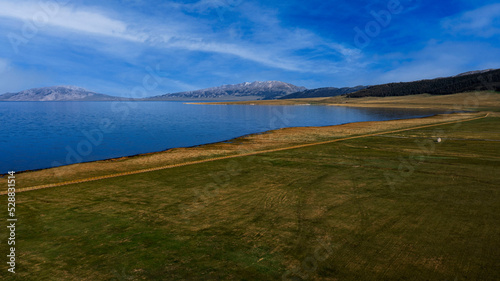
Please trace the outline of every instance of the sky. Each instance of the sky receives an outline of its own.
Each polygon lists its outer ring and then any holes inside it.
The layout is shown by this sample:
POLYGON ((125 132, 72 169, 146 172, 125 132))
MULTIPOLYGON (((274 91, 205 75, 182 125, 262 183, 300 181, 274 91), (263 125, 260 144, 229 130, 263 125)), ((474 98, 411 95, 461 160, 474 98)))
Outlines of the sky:
POLYGON ((500 67, 500 5, 499 1, 455 0, 374 0, 368 1, 240 0, 155 1, 129 0, 90 1, 76 0, 0 1, 0 93, 15 92, 31 88, 61 85, 73 85, 104 94, 128 97, 143 97, 237 83, 275 80, 309 88, 328 87, 344 87, 416 80, 456 75, 462 72, 500 67))

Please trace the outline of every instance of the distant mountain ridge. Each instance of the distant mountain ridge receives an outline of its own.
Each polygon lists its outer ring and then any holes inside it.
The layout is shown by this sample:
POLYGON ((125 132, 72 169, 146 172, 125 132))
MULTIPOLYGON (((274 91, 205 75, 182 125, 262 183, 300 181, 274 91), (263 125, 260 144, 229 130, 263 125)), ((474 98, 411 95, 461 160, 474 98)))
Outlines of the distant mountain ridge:
POLYGON ((308 89, 280 81, 248 82, 231 85, 226 85, 199 90, 174 93, 139 99, 112 96, 94 92, 75 86, 55 86, 30 89, 15 93, 8 93, 0 95, 0 101, 102 101, 135 100, 157 101, 192 100, 208 101, 221 100, 246 100, 327 97, 343 95, 349 98, 354 98, 372 96, 376 97, 414 95, 421 94, 442 95, 479 90, 489 90, 500 91, 500 69, 486 69, 488 70, 471 71, 459 74, 455 76, 409 82, 392 83, 370 86, 345 87, 341 88, 329 87, 314 89, 308 89))
POLYGON ((354 87, 342 87, 344 88, 329 87, 314 89, 306 90, 290 94, 279 98, 280 99, 288 99, 305 98, 328 97, 343 95, 358 91, 366 88, 369 86, 358 86, 354 87))
POLYGON ((36 88, 30 89, 15 93, 7 93, 0 96, 0 101, 103 101, 126 100, 148 100, 152 101, 165 100, 242 100, 273 99, 281 97, 291 93, 305 90, 305 87, 299 87, 288 83, 277 81, 267 81, 263 82, 257 81, 255 82, 247 82, 238 84, 221 86, 198 90, 167 94, 139 99, 125 98, 96 93, 76 86, 59 86, 36 88))
POLYGON ((35 88, 15 93, 8 93, 0 95, 0 101, 102 101, 125 100, 126 98, 115 97, 109 95, 101 94, 86 90, 86 89, 74 86, 53 86, 49 87, 35 88))
POLYGON ((226 85, 198 90, 167 94, 147 98, 144 100, 187 100, 191 99, 200 100, 245 100, 268 99, 274 99, 296 92, 306 90, 306 88, 293 85, 288 83, 277 81, 257 81, 253 82, 247 82, 238 84, 226 85))
POLYGON ((409 82, 391 83, 372 86, 366 88, 346 95, 348 98, 371 97, 400 96, 422 94, 441 95, 445 95, 457 93, 484 90, 489 90, 500 91, 500 69, 492 70, 472 71, 449 77, 432 79, 409 82))

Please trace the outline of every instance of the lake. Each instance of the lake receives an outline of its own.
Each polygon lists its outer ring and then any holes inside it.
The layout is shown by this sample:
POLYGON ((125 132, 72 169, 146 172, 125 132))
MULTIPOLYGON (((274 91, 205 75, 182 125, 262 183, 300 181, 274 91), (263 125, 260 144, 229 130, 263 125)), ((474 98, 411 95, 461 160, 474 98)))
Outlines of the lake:
POLYGON ((307 126, 323 126, 365 121, 376 121, 430 116, 442 112, 433 110, 372 109, 329 106, 264 106, 242 105, 204 105, 186 104, 182 102, 169 102, 155 101, 153 102, 0 102, 0 173, 3 174, 10 170, 18 171, 38 169, 83 162, 161 151, 177 147, 185 147, 222 141, 249 134, 286 127, 307 126))

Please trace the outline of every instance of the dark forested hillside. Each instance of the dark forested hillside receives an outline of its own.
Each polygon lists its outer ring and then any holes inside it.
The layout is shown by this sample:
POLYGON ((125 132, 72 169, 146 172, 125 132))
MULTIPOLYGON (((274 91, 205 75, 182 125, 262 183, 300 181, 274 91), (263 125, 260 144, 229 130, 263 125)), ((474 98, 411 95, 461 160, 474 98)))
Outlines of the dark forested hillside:
POLYGON ((329 97, 347 94, 361 90, 367 88, 367 86, 358 86, 354 87, 345 87, 341 88, 329 87, 315 89, 307 90, 302 91, 289 94, 278 99, 287 99, 304 98, 325 97, 329 97))
POLYGON ((348 97, 353 98, 372 96, 378 97, 391 96, 398 96, 422 94, 426 93, 433 95, 442 95, 481 90, 487 90, 500 91, 500 69, 465 75, 461 74, 456 76, 429 80, 423 80, 411 82, 392 83, 373 86, 345 95, 348 97))

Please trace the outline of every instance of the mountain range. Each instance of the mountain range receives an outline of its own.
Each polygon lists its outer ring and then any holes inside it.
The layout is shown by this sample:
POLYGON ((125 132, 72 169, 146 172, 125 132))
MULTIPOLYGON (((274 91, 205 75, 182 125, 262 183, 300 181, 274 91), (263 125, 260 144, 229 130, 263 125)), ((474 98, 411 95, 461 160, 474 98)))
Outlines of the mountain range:
POLYGON ((15 93, 7 93, 0 96, 0 101, 106 101, 129 100, 155 101, 162 100, 170 101, 179 100, 199 100, 206 101, 225 100, 230 101, 243 100, 280 99, 326 97, 342 95, 351 98, 356 98, 370 96, 398 96, 420 94, 425 93, 435 95, 440 95, 479 90, 489 90, 500 91, 500 69, 487 69, 489 70, 472 71, 448 77, 408 82, 392 83, 370 86, 345 87, 341 88, 330 87, 314 89, 308 89, 280 81, 248 82, 231 85, 226 85, 198 90, 166 94, 162 95, 139 99, 118 97, 97 93, 76 86, 58 86, 30 89, 15 93))
POLYGON ((89 91, 85 89, 73 86, 59 86, 29 89, 16 93, 7 93, 0 96, 0 101, 103 101, 126 100, 141 100, 152 101, 165 100, 169 101, 180 100, 204 100, 208 101, 213 100, 245 100, 274 99, 296 92, 305 90, 305 87, 300 87, 287 83, 276 81, 271 81, 261 82, 257 81, 251 83, 247 82, 233 85, 226 85, 193 91, 174 93, 138 99, 124 98, 101 94, 89 91))
POLYGON ((15 93, 7 93, 0 96, 0 101, 102 101, 127 100, 124 98, 116 97, 108 95, 96 93, 79 87, 71 86, 55 86, 51 87, 35 88, 15 93))
POLYGON ((255 82, 248 82, 231 85, 226 85, 199 90, 175 93, 168 94, 146 98, 146 100, 246 100, 269 99, 274 99, 282 97, 295 92, 306 90, 306 87, 299 87, 288 83, 277 81, 267 81, 263 82, 257 81, 255 82))

